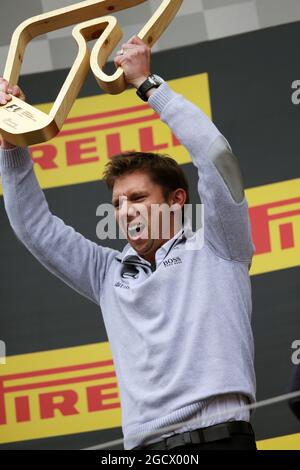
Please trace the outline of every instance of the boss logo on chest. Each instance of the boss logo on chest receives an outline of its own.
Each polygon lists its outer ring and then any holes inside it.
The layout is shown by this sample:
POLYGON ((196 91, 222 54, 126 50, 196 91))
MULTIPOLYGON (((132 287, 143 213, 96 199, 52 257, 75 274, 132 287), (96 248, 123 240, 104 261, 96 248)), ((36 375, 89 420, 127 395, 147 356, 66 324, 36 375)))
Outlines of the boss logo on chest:
POLYGON ((164 267, 170 267, 175 265, 182 264, 182 261, 180 257, 173 257, 175 258, 171 258, 164 261, 163 262, 164 267))

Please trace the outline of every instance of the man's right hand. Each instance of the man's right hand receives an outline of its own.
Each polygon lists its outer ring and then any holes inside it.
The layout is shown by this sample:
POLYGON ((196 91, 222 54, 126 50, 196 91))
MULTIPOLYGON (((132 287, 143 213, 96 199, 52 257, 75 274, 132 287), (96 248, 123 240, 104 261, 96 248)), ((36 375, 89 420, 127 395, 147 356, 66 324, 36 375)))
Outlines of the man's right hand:
MULTIPOLYGON (((12 97, 11 95, 15 96, 25 101, 26 98, 23 92, 19 86, 11 86, 4 78, 0 78, 0 106, 2 105, 6 105, 10 100, 11 102, 12 97)), ((1 148, 8 149, 14 148, 15 146, 4 140, 0 134, 0 142, 1 140, 0 146, 1 148)))

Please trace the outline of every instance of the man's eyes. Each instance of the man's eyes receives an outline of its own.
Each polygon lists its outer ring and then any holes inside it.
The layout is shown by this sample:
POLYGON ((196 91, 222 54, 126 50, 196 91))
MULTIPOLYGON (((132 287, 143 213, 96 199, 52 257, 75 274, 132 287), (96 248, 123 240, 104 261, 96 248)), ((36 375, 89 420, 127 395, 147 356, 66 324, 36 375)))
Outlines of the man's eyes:
MULTIPOLYGON (((138 201, 146 198, 146 195, 141 195, 139 196, 137 196, 130 199, 133 201, 138 201)), ((119 209, 120 205, 118 201, 117 203, 115 203, 113 204, 115 209, 119 209)))

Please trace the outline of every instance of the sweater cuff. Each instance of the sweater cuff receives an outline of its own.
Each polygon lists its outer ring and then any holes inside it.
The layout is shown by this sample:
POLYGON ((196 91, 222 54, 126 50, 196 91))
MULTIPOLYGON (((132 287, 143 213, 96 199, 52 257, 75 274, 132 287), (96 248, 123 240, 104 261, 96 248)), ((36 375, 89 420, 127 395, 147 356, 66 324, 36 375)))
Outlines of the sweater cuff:
POLYGON ((159 114, 161 114, 164 109, 169 102, 176 97, 181 95, 179 95, 171 89, 167 82, 164 82, 163 84, 159 86, 156 90, 149 98, 148 102, 151 107, 159 114))
POLYGON ((0 151, 0 166, 3 168, 15 168, 23 166, 24 164, 30 160, 32 162, 28 147, 14 147, 16 148, 9 149, 5 149, 1 148, 0 151))

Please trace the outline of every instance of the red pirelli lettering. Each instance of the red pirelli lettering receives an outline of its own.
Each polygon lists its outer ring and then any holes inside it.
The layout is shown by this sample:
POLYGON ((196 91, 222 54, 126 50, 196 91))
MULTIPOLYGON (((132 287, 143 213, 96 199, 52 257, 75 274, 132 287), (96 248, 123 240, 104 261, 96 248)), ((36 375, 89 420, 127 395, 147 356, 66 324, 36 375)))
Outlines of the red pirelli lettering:
MULTIPOLYGON (((249 213, 251 221, 253 239, 256 249, 255 255, 267 253, 272 251, 271 241, 270 224, 271 220, 283 219, 289 217, 300 216, 300 209, 296 209, 288 211, 285 210, 275 214, 270 214, 269 210, 273 208, 291 206, 300 202, 300 197, 290 199, 266 204, 249 208, 249 213)), ((284 223, 279 225, 281 248, 284 249, 295 247, 295 243, 293 231, 293 224, 289 222, 288 225, 284 223)))
POLYGON ((40 413, 41 419, 47 419, 55 417, 55 410, 57 410, 64 416, 76 415, 80 413, 78 409, 76 409, 75 405, 78 401, 78 397, 77 393, 73 390, 67 390, 63 391, 44 393, 39 396, 40 401, 40 413), (58 397, 60 401, 56 401, 58 397))
MULTIPOLYGON (((102 383, 106 379, 111 379, 116 377, 114 370, 100 372, 98 368, 109 367, 113 367, 113 360, 107 360, 105 361, 41 370, 31 371, 15 374, 11 374, 0 376, 0 425, 7 424, 7 418, 5 402, 5 394, 24 391, 36 390, 38 394, 38 401, 41 420, 55 417, 55 413, 59 413, 65 416, 70 416, 80 413, 78 406, 78 396, 76 391, 70 388, 70 384, 83 384, 97 380, 101 380, 101 383, 90 386, 85 386, 87 405, 88 412, 100 411, 120 407, 120 402, 105 403, 105 400, 112 399, 118 399, 117 382, 102 383), (68 386, 68 388, 61 390, 52 390, 46 393, 40 390, 44 388, 53 388, 59 386, 68 386), (55 379, 51 380, 39 380, 35 382, 31 379, 51 375, 56 375, 55 379), (96 373, 85 375, 78 375, 78 371, 98 369, 96 373), (23 380, 29 378, 30 382, 18 384, 8 385, 9 381, 23 380), (57 375, 62 374, 70 374, 71 371, 76 376, 58 378, 57 375), (108 389, 116 389, 111 393, 104 393, 108 389)), ((30 394, 14 397, 15 414, 17 423, 25 422, 31 420, 30 400, 30 394)))

